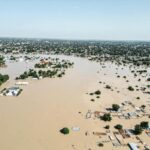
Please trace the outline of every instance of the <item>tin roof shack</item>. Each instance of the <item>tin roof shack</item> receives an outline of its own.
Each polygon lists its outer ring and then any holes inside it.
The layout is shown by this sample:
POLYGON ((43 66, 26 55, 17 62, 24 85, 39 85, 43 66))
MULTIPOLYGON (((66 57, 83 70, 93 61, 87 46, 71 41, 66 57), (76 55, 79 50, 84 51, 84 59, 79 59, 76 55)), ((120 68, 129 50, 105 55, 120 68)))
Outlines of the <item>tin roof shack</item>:
POLYGON ((128 115, 130 119, 136 119, 138 117, 136 113, 134 112, 129 112, 128 115))
POLYGON ((131 150, 139 150, 138 146, 136 145, 138 144, 133 143, 129 143, 129 146, 131 150))

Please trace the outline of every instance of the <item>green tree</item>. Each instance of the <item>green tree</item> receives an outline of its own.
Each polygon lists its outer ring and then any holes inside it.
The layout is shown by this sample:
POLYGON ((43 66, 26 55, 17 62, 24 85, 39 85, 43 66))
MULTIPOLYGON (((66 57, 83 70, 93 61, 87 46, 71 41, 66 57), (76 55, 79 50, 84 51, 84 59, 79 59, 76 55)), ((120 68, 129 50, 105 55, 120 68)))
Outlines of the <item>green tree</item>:
POLYGON ((134 133, 137 135, 141 134, 143 130, 142 129, 141 125, 137 124, 138 125, 135 125, 134 129, 134 133))
POLYGON ((111 126, 107 125, 106 124, 105 129, 109 129, 110 127, 111 126))
POLYGON ((128 89, 130 91, 134 91, 134 88, 131 86, 129 86, 128 89))
POLYGON ((98 143, 98 145, 99 147, 103 147, 105 145, 102 143, 98 143))
POLYGON ((102 120, 107 121, 111 121, 112 119, 111 114, 109 113, 105 113, 101 118, 102 120))
POLYGON ((113 104, 112 107, 112 108, 114 111, 118 111, 120 108, 121 107, 117 104, 113 104))
POLYGON ((69 134, 69 129, 66 127, 63 128, 59 131, 63 134, 69 134))
POLYGON ((144 121, 140 123, 140 125, 143 129, 147 129, 149 127, 149 123, 145 121, 144 121))
POLYGON ((8 79, 9 81, 9 76, 8 75, 4 75, 0 74, 0 85, 1 85, 7 81, 8 79))
POLYGON ((96 91, 95 92, 96 95, 100 95, 101 93, 102 92, 98 90, 96 91))
POLYGON ((114 127, 117 129, 118 129, 118 130, 123 128, 124 127, 120 124, 118 124, 114 127))

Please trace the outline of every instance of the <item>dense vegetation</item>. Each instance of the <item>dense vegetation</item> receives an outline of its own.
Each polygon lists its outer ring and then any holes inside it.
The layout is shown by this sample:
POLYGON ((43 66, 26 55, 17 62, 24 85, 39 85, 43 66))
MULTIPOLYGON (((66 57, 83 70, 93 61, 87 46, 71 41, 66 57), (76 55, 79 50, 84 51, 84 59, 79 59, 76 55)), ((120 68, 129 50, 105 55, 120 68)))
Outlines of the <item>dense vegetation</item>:
POLYGON ((41 62, 40 63, 36 63, 34 67, 37 68, 48 68, 49 67, 57 69, 61 69, 62 68, 66 69, 72 66, 74 64, 72 62, 65 60, 61 60, 61 61, 57 58, 53 59, 55 58, 48 60, 49 61, 45 60, 41 60, 41 62))
POLYGON ((38 68, 36 69, 29 69, 29 71, 26 71, 18 77, 16 77, 16 80, 21 79, 27 79, 28 77, 40 79, 41 78, 45 78, 50 77, 48 78, 57 77, 63 77, 61 76, 65 75, 65 70, 71 67, 72 65, 73 67, 73 63, 69 61, 65 60, 60 60, 57 58, 53 59, 50 59, 50 61, 46 60, 41 60, 39 63, 35 64, 35 68, 38 68))
POLYGON ((41 53, 46 52, 56 54, 63 54, 70 55, 74 54, 78 56, 85 57, 91 57, 88 59, 92 60, 99 61, 109 61, 114 62, 114 61, 118 64, 125 64, 129 63, 137 66, 142 65, 150 66, 150 42, 129 42, 101 41, 78 41, 58 40, 53 40, 43 39, 39 40, 33 39, 14 39, 16 38, 10 39, 4 38, 0 40, 0 44, 3 45, 0 47, 0 51, 6 53, 19 53, 17 52, 26 53, 31 53, 36 52, 41 53))
POLYGON ((149 127, 149 122, 145 121, 143 121, 139 124, 135 125, 134 129, 134 133, 137 135, 141 134, 144 129, 148 129, 149 127))
POLYGON ((16 77, 16 80, 23 79, 21 80, 25 79, 30 78, 28 77, 40 79, 40 77, 44 78, 49 77, 50 78, 58 76, 56 77, 62 77, 65 73, 64 72, 58 73, 58 70, 51 70, 53 71, 49 70, 45 71, 41 70, 37 71, 37 70, 30 69, 28 72, 26 71, 18 77, 16 77))

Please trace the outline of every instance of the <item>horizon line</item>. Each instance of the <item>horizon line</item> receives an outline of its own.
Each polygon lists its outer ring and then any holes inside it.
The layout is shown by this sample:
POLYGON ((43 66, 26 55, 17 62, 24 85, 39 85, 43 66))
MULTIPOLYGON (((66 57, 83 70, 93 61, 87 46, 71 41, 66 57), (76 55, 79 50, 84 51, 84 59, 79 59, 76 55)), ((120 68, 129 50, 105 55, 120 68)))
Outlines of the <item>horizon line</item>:
POLYGON ((131 39, 129 40, 124 40, 126 39, 121 40, 115 39, 111 40, 113 39, 87 39, 73 38, 68 39, 70 38, 52 38, 40 37, 42 38, 36 37, 17 37, 11 36, 13 37, 9 36, 3 36, 1 37, 0 38, 1 39, 5 38, 8 39, 27 39, 42 40, 56 40, 60 41, 58 40, 63 41, 104 41, 119 42, 150 42, 150 40, 134 40, 136 39, 132 40, 131 39))

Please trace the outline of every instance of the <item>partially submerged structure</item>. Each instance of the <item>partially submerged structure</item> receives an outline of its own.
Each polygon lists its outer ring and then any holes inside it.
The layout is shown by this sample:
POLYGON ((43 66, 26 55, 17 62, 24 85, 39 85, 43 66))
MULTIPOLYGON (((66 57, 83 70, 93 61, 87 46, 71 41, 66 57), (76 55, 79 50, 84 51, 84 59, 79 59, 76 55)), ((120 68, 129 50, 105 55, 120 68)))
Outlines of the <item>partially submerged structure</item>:
POLYGON ((18 87, 11 87, 6 89, 5 89, 1 91, 1 95, 6 96, 18 96, 21 92, 23 90, 18 87))
POLYGON ((129 143, 129 146, 131 150, 139 150, 138 146, 136 145, 138 144, 133 143, 129 143))

